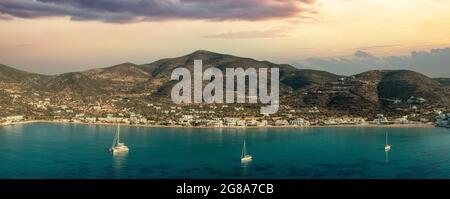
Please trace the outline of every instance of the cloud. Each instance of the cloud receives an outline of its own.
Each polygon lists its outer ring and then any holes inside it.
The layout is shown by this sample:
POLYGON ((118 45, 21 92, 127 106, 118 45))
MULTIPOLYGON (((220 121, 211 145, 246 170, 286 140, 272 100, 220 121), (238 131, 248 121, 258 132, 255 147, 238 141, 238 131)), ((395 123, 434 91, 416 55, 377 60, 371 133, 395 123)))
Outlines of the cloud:
POLYGON ((67 16, 74 20, 93 20, 107 22, 126 23, 140 21, 153 21, 171 19, 194 19, 217 20, 261 20, 273 18, 283 18, 292 17, 309 10, 303 7, 304 4, 314 4, 316 0, 94 0, 0 0, 0 14, 5 14, 20 18, 59 17, 67 16))
POLYGON ((367 50, 382 49, 396 47, 401 46, 399 45, 375 45, 371 46, 364 46, 356 48, 352 48, 355 50, 367 50))
POLYGON ((212 35, 208 35, 204 36, 204 38, 225 39, 250 39, 267 38, 271 38, 284 37, 287 30, 283 29, 279 29, 256 30, 246 31, 233 32, 233 31, 222 33, 212 35))
POLYGON ((369 53, 361 50, 359 50, 357 51, 353 54, 354 57, 359 58, 365 59, 369 59, 376 58, 369 53))
POLYGON ((396 56, 378 57, 364 51, 358 50, 352 56, 347 58, 343 57, 333 58, 310 58, 292 63, 297 66, 304 68, 310 68, 324 70, 343 75, 351 75, 371 70, 379 70, 388 69, 393 70, 402 69, 413 70, 432 77, 450 77, 450 48, 444 48, 442 49, 433 49, 429 51, 415 51, 407 56, 396 56))
POLYGON ((12 19, 10 16, 0 13, 0 20, 8 20, 12 19))

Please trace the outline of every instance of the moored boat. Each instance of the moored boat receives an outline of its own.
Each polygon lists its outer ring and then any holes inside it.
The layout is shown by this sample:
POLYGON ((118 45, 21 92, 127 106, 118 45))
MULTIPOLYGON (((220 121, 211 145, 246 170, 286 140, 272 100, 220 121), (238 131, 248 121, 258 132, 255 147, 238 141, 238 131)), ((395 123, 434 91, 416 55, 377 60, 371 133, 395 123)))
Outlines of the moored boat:
POLYGON ((129 151, 129 149, 124 143, 120 143, 120 125, 118 125, 117 128, 116 134, 114 139, 112 147, 110 148, 110 152, 115 153, 125 152, 129 151))

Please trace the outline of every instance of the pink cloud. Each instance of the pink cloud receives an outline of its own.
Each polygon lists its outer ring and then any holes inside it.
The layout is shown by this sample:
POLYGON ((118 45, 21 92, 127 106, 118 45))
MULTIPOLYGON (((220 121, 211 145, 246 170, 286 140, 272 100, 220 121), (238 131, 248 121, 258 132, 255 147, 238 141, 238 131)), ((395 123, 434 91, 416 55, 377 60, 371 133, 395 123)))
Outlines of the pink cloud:
POLYGON ((90 0, 2 0, 0 3, 0 14, 7 14, 15 17, 24 18, 31 18, 57 16, 68 16, 74 20, 92 20, 108 22, 121 22, 152 21, 172 19, 191 19, 214 20, 260 20, 276 18, 283 18, 292 17, 306 11, 303 4, 314 4, 316 0, 173 0, 169 1, 151 0, 98 0, 94 1, 90 0))

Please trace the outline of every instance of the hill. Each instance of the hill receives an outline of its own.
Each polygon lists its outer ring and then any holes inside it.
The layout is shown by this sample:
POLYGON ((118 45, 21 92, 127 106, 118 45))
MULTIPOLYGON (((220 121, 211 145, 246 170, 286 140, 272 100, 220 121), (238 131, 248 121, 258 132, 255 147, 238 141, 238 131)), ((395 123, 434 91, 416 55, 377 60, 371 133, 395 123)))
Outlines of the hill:
MULTIPOLYGON (((139 65, 131 63, 124 63, 108 67, 48 76, 21 71, 4 65, 0 65, 0 88, 11 88, 43 93, 49 97, 77 100, 87 104, 107 102, 114 98, 137 99, 142 104, 157 102, 170 103, 170 92, 176 81, 170 81, 170 77, 173 70, 179 67, 185 67, 193 72, 194 60, 201 59, 203 63, 203 69, 214 66, 223 71, 227 68, 280 68, 280 103, 288 107, 306 109, 316 106, 323 110, 360 115, 373 114, 377 112, 390 111, 407 106, 406 101, 412 96, 426 98, 426 106, 448 106, 450 94, 448 86, 450 81, 444 78, 434 79, 413 71, 401 70, 379 70, 369 71, 351 76, 341 76, 324 71, 299 69, 287 64, 281 64, 201 50, 179 57, 162 59, 151 63, 139 65), (396 100, 400 100, 402 104, 392 105, 396 100)), ((127 106, 137 106, 135 103, 127 106)))

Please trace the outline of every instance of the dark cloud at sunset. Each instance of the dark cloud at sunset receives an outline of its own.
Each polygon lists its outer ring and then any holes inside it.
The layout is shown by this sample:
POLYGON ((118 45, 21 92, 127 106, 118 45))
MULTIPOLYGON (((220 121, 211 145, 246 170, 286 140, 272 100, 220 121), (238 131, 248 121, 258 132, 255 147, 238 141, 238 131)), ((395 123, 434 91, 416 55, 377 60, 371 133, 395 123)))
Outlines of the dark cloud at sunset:
POLYGON ((107 22, 118 22, 122 23, 142 21, 154 21, 170 19, 194 19, 217 20, 260 20, 276 18, 283 18, 295 16, 306 10, 303 6, 305 4, 313 4, 316 0, 98 0, 94 1, 90 0, 2 0, 0 3, 0 13, 20 18, 59 17, 63 17, 67 16, 74 20, 91 20, 107 22))

